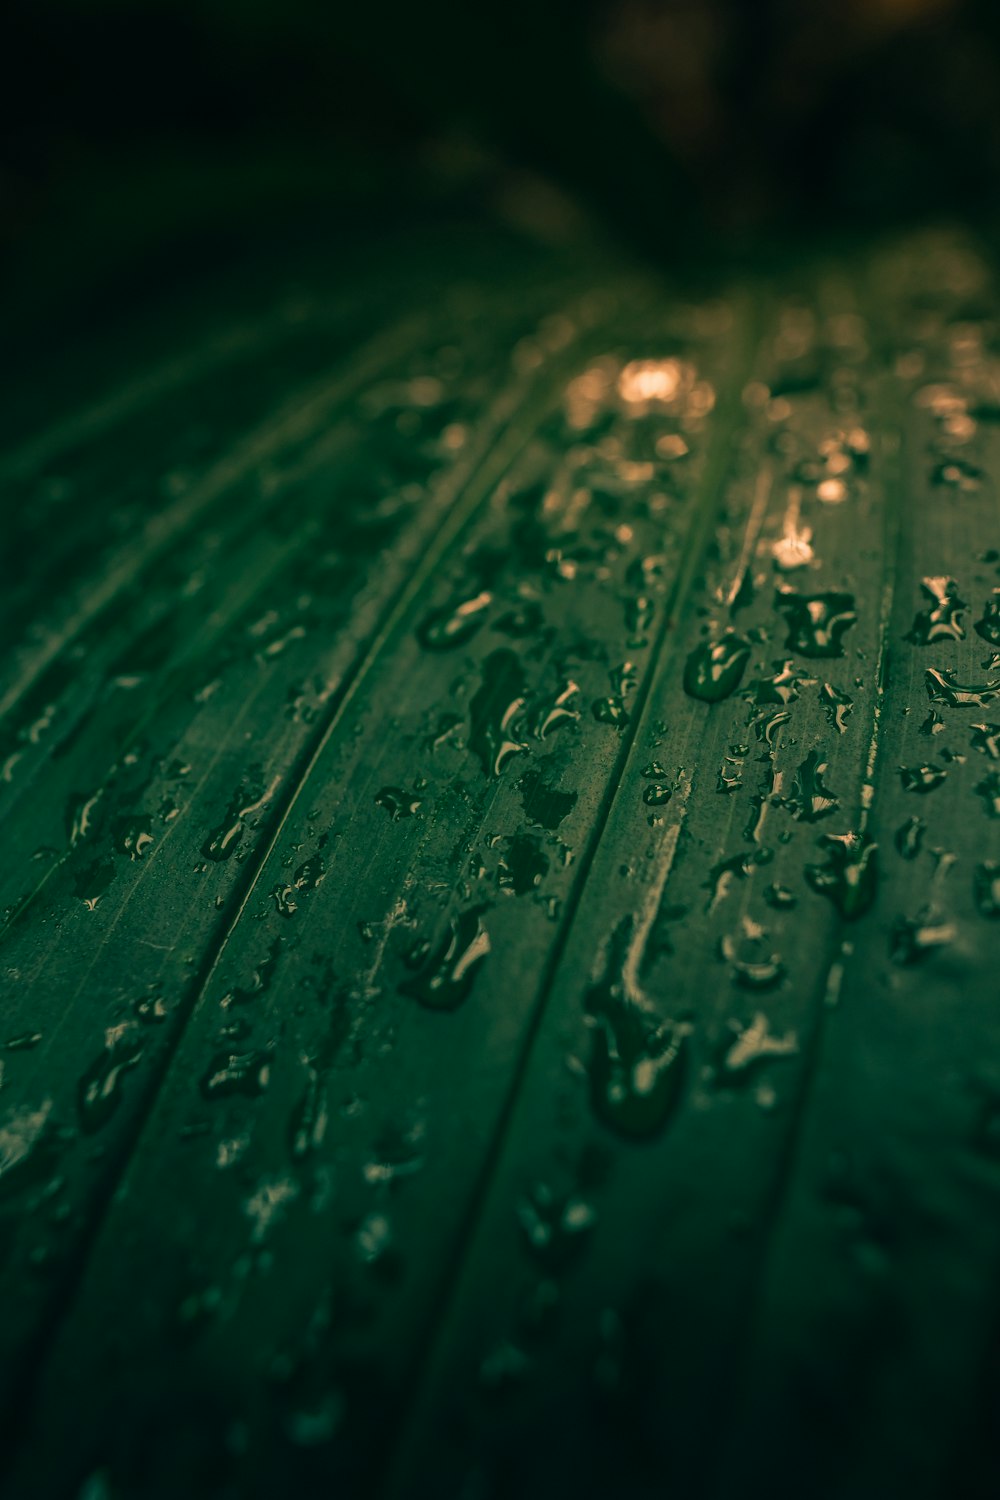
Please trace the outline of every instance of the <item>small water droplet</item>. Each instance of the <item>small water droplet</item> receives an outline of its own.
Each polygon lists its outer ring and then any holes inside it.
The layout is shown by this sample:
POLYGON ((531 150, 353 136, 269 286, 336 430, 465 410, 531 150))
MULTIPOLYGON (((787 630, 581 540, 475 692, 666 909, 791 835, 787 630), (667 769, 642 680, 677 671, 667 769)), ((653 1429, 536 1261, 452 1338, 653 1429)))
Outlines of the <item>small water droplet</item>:
POLYGON ((754 991, 768 990, 776 986, 785 975, 785 968, 779 954, 767 951, 765 932, 759 930, 754 937, 741 940, 728 934, 721 939, 720 948, 723 957, 731 966, 733 979, 742 988, 754 991))
POLYGON ((925 913, 916 919, 898 918, 893 925, 890 942, 890 952, 893 962, 906 966, 921 962, 936 950, 948 945, 954 940, 956 930, 953 924, 937 919, 931 914, 925 913))
POLYGON ((767 1016, 758 1011, 750 1024, 745 1026, 736 1021, 730 1022, 728 1028, 730 1035, 723 1044, 718 1081, 731 1085, 743 1082, 766 1062, 794 1055, 798 1050, 797 1037, 793 1031, 780 1038, 771 1033, 767 1016))
POLYGON ((897 831, 894 838, 895 848, 904 859, 913 860, 919 855, 923 838, 926 830, 926 825, 920 817, 914 815, 907 818, 897 831))
POLYGON ((663 806, 672 798, 674 788, 661 782, 652 782, 643 789, 642 799, 645 804, 651 806, 663 806))
POLYGON ((396 786, 383 786, 375 796, 375 803, 387 811, 394 822, 409 818, 416 814, 422 804, 422 797, 396 786))
POLYGON ((485 622, 487 612, 492 602, 492 596, 487 590, 455 603, 451 603, 433 611, 426 617, 417 630, 417 638, 425 648, 437 651, 454 649, 468 642, 479 630, 485 622))
POLYGON ((899 767, 899 773, 903 790, 910 793, 925 795, 936 789, 945 781, 947 774, 943 768, 926 764, 913 767, 899 767))
POLYGON ((282 937, 275 937, 270 944, 267 954, 256 966, 252 973, 249 983, 244 986, 231 989, 224 994, 219 1002, 222 1009, 227 1010, 233 1006, 250 1004, 270 988, 283 944, 282 937))

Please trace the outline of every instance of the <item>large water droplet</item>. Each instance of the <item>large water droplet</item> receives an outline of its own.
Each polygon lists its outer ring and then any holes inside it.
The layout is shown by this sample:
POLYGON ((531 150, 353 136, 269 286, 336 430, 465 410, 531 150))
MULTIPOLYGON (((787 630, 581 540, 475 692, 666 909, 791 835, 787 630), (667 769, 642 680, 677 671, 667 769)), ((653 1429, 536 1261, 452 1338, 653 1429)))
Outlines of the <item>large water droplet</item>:
POLYGON ((768 1019, 762 1012, 756 1012, 750 1025, 744 1026, 734 1021, 728 1025, 729 1034, 722 1047, 718 1081, 729 1084, 743 1083, 764 1064, 775 1059, 791 1057, 799 1050, 795 1032, 790 1032, 779 1038, 770 1031, 768 1019))
POLYGON ((829 683, 823 683, 820 692, 820 699, 826 711, 828 723, 840 733, 844 733, 846 729, 846 721, 853 709, 853 701, 848 694, 829 683))
POLYGON ((994 590, 992 595, 986 602, 984 609, 983 617, 975 623, 974 628, 981 638, 993 645, 1000 646, 1000 590, 994 590))
POLYGON ((943 768, 928 764, 912 767, 899 767, 899 773, 903 790, 920 795, 925 795, 936 789, 945 781, 947 773, 943 768))
POLYGON ((965 684, 958 682, 952 673, 928 668, 924 675, 928 697, 933 702, 940 702, 952 707, 983 707, 1000 696, 1000 681, 990 681, 980 684, 965 684))
POLYGON ((541 845, 541 840, 538 836, 529 834, 518 834, 508 838, 506 849, 498 867, 497 880, 501 889, 512 891, 517 896, 528 894, 539 886, 549 870, 549 860, 541 845))
POLYGON ((751 645, 746 639, 732 631, 727 631, 719 640, 702 642, 688 656, 683 675, 683 687, 690 696, 712 704, 725 699, 738 687, 750 657, 751 645))
POLYGON ((82 1129, 88 1133, 95 1131, 105 1124, 121 1103, 123 1074, 139 1062, 143 1050, 137 1026, 133 1022, 107 1029, 104 1047, 79 1081, 77 1095, 78 1113, 82 1129))
POLYGON ((585 1004, 587 1023, 591 1033, 591 1053, 588 1066, 591 1102, 597 1117, 611 1129, 635 1140, 650 1136, 664 1126, 679 1099, 682 1087, 686 1034, 673 1023, 659 1018, 630 987, 625 972, 632 931, 632 918, 625 918, 617 927, 611 941, 603 977, 588 989, 585 1004))
POLYGON ((926 829, 926 825, 920 817, 913 815, 906 819, 897 831, 894 838, 895 848, 904 859, 911 860, 918 856, 926 829))
POLYGON ((776 606, 785 617, 789 630, 786 648, 811 658, 831 658, 844 656, 842 637, 857 621, 854 596, 843 592, 829 592, 808 596, 780 590, 776 598, 776 606))
POLYGON ((491 653, 484 663, 482 684, 470 702, 470 746, 478 756, 488 777, 499 775, 510 758, 528 748, 518 734, 516 722, 525 704, 525 678, 520 658, 510 649, 500 649, 491 653))
POLYGON ((1000 724, 983 723, 969 726, 972 732, 972 747, 979 751, 992 760, 1000 760, 1000 724))
POLYGON ((431 1009, 454 1010, 468 997, 480 967, 490 951, 490 940, 482 921, 483 907, 475 907, 452 918, 436 947, 428 953, 422 946, 413 951, 408 961, 419 964, 418 971, 400 985, 401 992, 431 1009))
POLYGON ((596 1213, 590 1204, 577 1195, 556 1195, 547 1184, 539 1183, 518 1204, 517 1217, 530 1253, 549 1270, 561 1270, 573 1259, 585 1243, 587 1235, 596 1221, 596 1213))
POLYGON ((823 783, 822 777, 828 768, 826 761, 820 761, 820 752, 812 750, 796 771, 791 794, 780 803, 799 821, 815 822, 837 811, 839 804, 837 798, 823 783))
POLYGON ((572 811, 576 804, 578 796, 576 792, 558 790, 547 783, 539 770, 532 769, 524 773, 518 784, 525 815, 530 824, 554 831, 572 811))
POLYGON ((241 1054, 226 1052, 217 1053, 212 1059, 201 1080, 200 1086, 203 1097, 209 1100, 235 1095, 257 1097, 265 1091, 270 1080, 272 1054, 271 1050, 253 1050, 241 1054))
POLYGON ((825 846, 828 856, 827 864, 807 866, 805 872, 807 880, 813 890, 830 898, 845 919, 852 920, 864 914, 874 902, 877 886, 877 845, 865 834, 852 832, 841 835, 824 835, 820 842, 825 846))
POLYGON ((955 579, 945 576, 924 577, 921 584, 924 595, 931 601, 930 606, 917 614, 906 639, 914 644, 925 645, 944 639, 962 640, 966 637, 962 622, 962 613, 967 606, 959 596, 955 579))
POLYGON ((991 770, 974 788, 976 793, 983 801, 987 814, 992 818, 1000 818, 1000 773, 991 770))
POLYGON ((992 918, 1000 917, 1000 862, 987 861, 976 866, 973 879, 973 888, 974 898, 978 911, 984 916, 992 918))

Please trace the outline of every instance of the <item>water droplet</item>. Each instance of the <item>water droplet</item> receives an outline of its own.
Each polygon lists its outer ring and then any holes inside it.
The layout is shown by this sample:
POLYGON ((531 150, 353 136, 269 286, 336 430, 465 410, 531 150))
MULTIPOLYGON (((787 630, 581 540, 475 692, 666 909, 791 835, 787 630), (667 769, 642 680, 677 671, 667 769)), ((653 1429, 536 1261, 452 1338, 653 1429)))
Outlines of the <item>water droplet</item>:
POLYGON ((505 853, 499 864, 497 877, 499 888, 512 891, 517 896, 527 894, 538 888, 549 869, 549 860, 542 848, 540 837, 529 834, 517 834, 508 839, 505 853))
POLYGON ((921 962, 936 950, 951 943, 954 939, 956 930, 954 924, 941 921, 926 913, 915 919, 898 918, 893 926, 890 942, 890 952, 893 962, 906 966, 921 962))
POLYGON ((426 617, 417 630, 417 638, 425 648, 438 651, 454 649, 466 643, 477 633, 484 623, 488 609, 492 602, 492 596, 489 592, 483 591, 472 597, 442 607, 432 612, 426 617))
POLYGON ((827 864, 806 866, 805 877, 813 890, 830 898, 845 919, 852 920, 864 914, 874 902, 877 886, 877 845, 865 834, 852 832, 841 835, 824 835, 819 842, 826 848, 828 856, 827 864))
POLYGON ((368 1265, 372 1265, 384 1259, 392 1244, 393 1238, 391 1224, 387 1216, 383 1213, 373 1212, 363 1219, 355 1234, 355 1243, 360 1259, 368 1265))
POLYGON ((222 1009, 227 1010, 234 1006, 250 1004, 270 988, 283 944, 282 937, 275 937, 271 943, 266 956, 257 964, 247 985, 229 990, 224 994, 219 1003, 222 1009))
POLYGON ((919 855, 923 838, 926 830, 926 825, 920 817, 914 815, 907 818, 897 831, 894 840, 896 849, 904 859, 913 860, 919 855))
POLYGON ((816 680, 797 671, 793 660, 773 662, 774 672, 770 677, 756 679, 750 686, 749 700, 755 705, 778 704, 786 705, 798 699, 800 687, 816 685, 816 680))
POLYGON ((929 700, 953 707, 984 707, 1000 695, 1000 681, 990 681, 979 685, 959 683, 951 672, 927 669, 924 677, 929 700))
POLYGON ((728 1084, 742 1083, 765 1062, 789 1057, 798 1052, 797 1037, 793 1031, 779 1038, 771 1033, 767 1017, 761 1012, 756 1012, 750 1025, 744 1026, 734 1021, 729 1023, 730 1038, 723 1043, 719 1081, 728 1084))
POLYGON ((625 622, 629 637, 628 643, 631 648, 647 644, 647 635, 655 616, 655 605, 647 595, 639 595, 627 600, 625 606, 625 622))
POLYGON ((844 656, 842 637, 857 622, 854 595, 841 592, 829 592, 808 596, 782 590, 776 596, 776 606, 785 617, 789 632, 785 647, 809 658, 831 658, 844 656))
POLYGON ((263 1094, 269 1084, 273 1053, 268 1049, 250 1051, 243 1053, 221 1052, 214 1056, 201 1080, 200 1087, 203 1097, 208 1100, 235 1095, 254 1097, 263 1094))
POLYGON ((618 729, 624 728, 629 722, 629 716, 621 698, 609 695, 605 697, 594 700, 592 704, 592 712, 594 717, 598 722, 611 725, 618 729))
POLYGON ((822 778, 828 767, 826 762, 820 760, 818 751, 812 750, 796 771, 791 794, 780 802, 798 821, 815 822, 836 812, 839 806, 838 798, 823 784, 822 778))
POLYGON ((976 793, 982 800, 988 815, 992 818, 1000 818, 1000 773, 991 770, 974 788, 976 793))
POLYGON ((683 678, 684 689, 691 697, 710 703, 721 701, 730 695, 739 685, 750 657, 751 649, 749 641, 732 631, 727 631, 717 642, 706 641, 695 647, 687 658, 683 678))
POLYGON ((974 628, 980 637, 993 645, 1000 646, 1000 590, 994 590, 991 597, 985 602, 983 617, 975 623, 974 628))
POLYGON ((543 696, 534 704, 528 717, 529 729, 536 739, 542 740, 561 727, 579 719, 578 701, 580 689, 575 682, 569 681, 560 686, 547 696, 543 696))
POLYGON ((134 1023, 127 1022, 106 1031, 104 1047, 79 1081, 77 1092, 78 1113, 82 1129, 88 1133, 94 1132, 106 1123, 122 1102, 122 1076, 139 1062, 143 1050, 138 1030, 134 1023))
POLYGON ((128 855, 132 861, 140 860, 154 841, 151 829, 152 817, 145 815, 132 815, 116 820, 112 826, 112 842, 117 852, 128 855))
POLYGON ((533 1256, 548 1269, 562 1269, 579 1252, 596 1220, 596 1213, 592 1206, 579 1196, 556 1195, 548 1185, 539 1182, 517 1205, 517 1217, 528 1247, 533 1256))
POLYGON ((591 1052, 588 1067, 591 1102, 596 1115, 608 1127, 629 1138, 640 1139, 656 1133, 666 1124, 682 1091, 686 1034, 682 1029, 656 1015, 628 983, 626 968, 633 924, 630 916, 618 924, 610 944, 603 977, 588 989, 585 1002, 586 1021, 591 1033, 591 1052))
POLYGON ((103 794, 103 788, 99 788, 96 792, 85 794, 73 794, 69 799, 66 815, 66 824, 70 846, 74 847, 93 831, 95 809, 103 794))
POLYGON ((98 903, 115 878, 116 870, 114 862, 111 858, 98 858, 76 874, 74 881, 74 893, 92 911, 97 908, 98 903))
POLYGON ((710 914, 727 896, 733 879, 746 879, 757 866, 769 863, 773 855, 771 850, 761 848, 756 850, 737 854, 718 862, 710 871, 704 887, 712 893, 705 909, 710 914))
POLYGON ((988 861, 976 866, 973 879, 973 890, 975 903, 981 915, 992 918, 1000 917, 1000 862, 988 861))
POLYGON ((483 665, 483 682, 470 702, 470 746, 479 757, 487 776, 498 776, 511 757, 526 750, 528 746, 517 736, 516 721, 525 704, 525 680, 520 658, 508 648, 492 652, 483 665))
POLYGON ((781 910, 794 908, 797 904, 797 900, 790 890, 776 883, 768 886, 764 892, 765 902, 774 909, 781 910))
POLYGON ((766 933, 759 929, 755 936, 742 940, 726 934, 721 940, 720 949, 723 957, 731 966, 734 981, 742 988, 755 991, 769 990, 778 984, 785 974, 785 968, 779 954, 766 951, 766 933))
POLYGON ((952 456, 935 463, 932 467, 930 477, 932 485, 953 487, 967 493, 973 491, 978 487, 982 472, 969 461, 952 456))
POLYGON ((904 791, 921 795, 925 795, 933 791, 945 781, 947 773, 944 769, 933 765, 921 765, 914 767, 899 767, 899 773, 904 791))
POLYGON ((953 578, 945 576, 924 577, 921 586, 923 592, 931 604, 916 615, 906 639, 914 644, 925 645, 944 639, 962 640, 966 637, 962 622, 962 614, 967 605, 959 596, 957 583, 953 578))
POLYGON ((394 822, 411 817, 418 811, 422 804, 422 797, 396 786, 383 786, 376 795, 375 800, 376 805, 384 808, 394 822))
POLYGON ((972 747, 994 760, 1000 760, 1000 724, 984 723, 970 726, 972 733, 972 747))
POLYGON ((943 719, 936 709, 931 708, 921 725, 919 732, 928 737, 944 731, 945 724, 943 719))
POLYGON ((518 784, 525 815, 530 825, 541 827, 554 832, 576 805, 578 793, 558 790, 549 785, 539 770, 529 770, 523 775, 518 784))
POLYGON ((519 602, 517 606, 507 611, 495 622, 493 629, 515 639, 524 639, 540 633, 544 625, 544 615, 540 604, 533 600, 519 602))
POLYGON ((643 789, 642 799, 645 804, 651 806, 661 806, 666 804, 673 795, 673 787, 660 782, 652 782, 643 789))
POLYGON ((58 1132, 53 1129, 50 1118, 55 1102, 48 1097, 37 1108, 25 1107, 9 1110, 0 1130, 0 1196, 6 1199, 23 1189, 43 1181, 54 1166, 60 1144, 58 1132))
POLYGON ((730 794, 742 787, 742 770, 744 762, 742 757, 729 755, 724 760, 718 771, 716 789, 719 794, 730 794))
POLYGON ((820 692, 820 699, 826 711, 828 723, 840 733, 844 733, 846 729, 846 721, 853 709, 853 701, 849 695, 829 683, 823 683, 820 692))
POLYGON ((412 952, 408 962, 420 965, 417 973, 400 985, 401 992, 431 1009, 454 1010, 468 997, 480 967, 490 951, 490 940, 482 921, 483 907, 475 907, 451 919, 438 945, 428 954, 422 945, 412 952))
POLYGON ((4 1043, 5 1050, 9 1052, 15 1052, 31 1050, 40 1043, 43 1038, 43 1032, 24 1032, 10 1038, 4 1043))
POLYGON ((216 862, 228 860, 237 848, 245 830, 245 820, 252 814, 260 810, 274 793, 280 779, 276 777, 265 791, 261 792, 260 786, 241 785, 234 794, 219 825, 203 844, 201 852, 204 857, 216 862))

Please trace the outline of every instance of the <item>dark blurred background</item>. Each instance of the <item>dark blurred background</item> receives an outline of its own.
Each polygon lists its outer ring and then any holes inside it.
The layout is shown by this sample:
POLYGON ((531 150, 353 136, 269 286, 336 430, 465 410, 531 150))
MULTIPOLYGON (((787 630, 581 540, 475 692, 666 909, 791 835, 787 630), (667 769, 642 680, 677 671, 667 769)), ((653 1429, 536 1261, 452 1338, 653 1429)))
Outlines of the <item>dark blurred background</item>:
POLYGON ((509 0, 504 5, 323 0, 9 0, 4 12, 0 231, 10 314, 32 297, 59 298, 62 286, 131 275, 151 257, 183 259, 189 242, 263 243, 316 233, 347 234, 440 206, 493 215, 540 237, 625 243, 662 263, 807 235, 848 233, 901 220, 956 214, 990 219, 1000 176, 1000 7, 995 0, 509 0))

